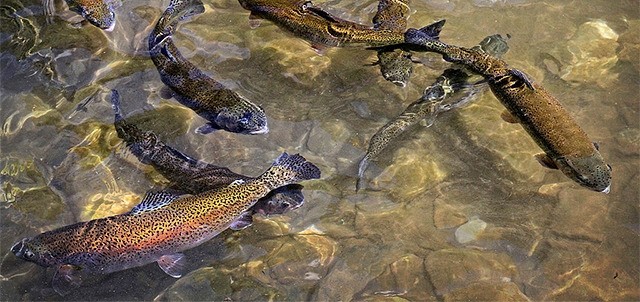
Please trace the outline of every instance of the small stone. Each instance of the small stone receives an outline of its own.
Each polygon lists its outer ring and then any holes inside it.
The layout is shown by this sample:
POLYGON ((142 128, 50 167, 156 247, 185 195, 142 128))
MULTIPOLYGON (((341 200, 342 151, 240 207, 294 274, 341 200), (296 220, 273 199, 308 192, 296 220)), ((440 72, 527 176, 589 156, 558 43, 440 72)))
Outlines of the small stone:
POLYGON ((471 220, 457 228, 455 232, 455 236, 457 241, 462 244, 470 242, 476 240, 479 234, 480 234, 486 229, 487 223, 477 218, 472 218, 471 220))

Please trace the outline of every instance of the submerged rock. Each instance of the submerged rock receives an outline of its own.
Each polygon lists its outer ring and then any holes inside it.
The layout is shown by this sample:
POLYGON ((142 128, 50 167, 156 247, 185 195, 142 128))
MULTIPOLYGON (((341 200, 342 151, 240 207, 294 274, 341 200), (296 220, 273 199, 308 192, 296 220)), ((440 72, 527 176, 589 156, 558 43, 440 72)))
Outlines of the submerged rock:
POLYGON ((425 266, 432 283, 435 289, 435 293, 439 295, 446 295, 462 288, 468 287, 479 280, 487 282, 503 282, 506 280, 513 280, 516 275, 516 266, 512 259, 508 255, 501 253, 486 252, 468 249, 442 249, 429 254, 425 260, 425 266))
POLYGON ((587 22, 581 25, 573 36, 567 43, 566 50, 563 51, 566 65, 560 72, 559 76, 564 80, 569 82, 584 83, 594 83, 603 88, 610 87, 618 79, 618 74, 611 70, 616 64, 618 60, 616 51, 619 45, 617 41, 619 36, 614 30, 609 27, 605 21, 601 20, 597 20, 587 22))
POLYGON ((409 301, 415 301, 436 300, 435 294, 431 292, 425 269, 424 270, 423 260, 414 254, 410 254, 402 257, 394 262, 388 265, 384 272, 374 279, 369 282, 362 292, 357 295, 357 299, 369 298, 373 299, 383 297, 392 297, 396 299, 400 298, 409 301))
POLYGON ((486 229, 487 223, 481 220, 476 217, 474 217, 466 223, 457 228, 455 232, 455 237, 458 242, 463 244, 468 243, 477 239, 478 235, 482 233, 486 229))
POLYGON ((444 302, 451 301, 530 301, 530 299, 522 293, 516 284, 512 282, 484 282, 476 282, 465 288, 457 290, 444 296, 444 302))

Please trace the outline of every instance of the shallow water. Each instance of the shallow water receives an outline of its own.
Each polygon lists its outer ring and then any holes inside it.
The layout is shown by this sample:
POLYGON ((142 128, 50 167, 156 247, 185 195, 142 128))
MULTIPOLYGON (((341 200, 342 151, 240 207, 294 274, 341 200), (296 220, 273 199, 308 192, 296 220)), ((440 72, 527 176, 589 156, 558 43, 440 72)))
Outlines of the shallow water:
MULTIPOLYGON (((444 300, 640 300, 640 196, 640 57, 640 2, 634 1, 519 1, 454 0, 412 1, 409 27, 420 27, 442 18, 448 19, 440 39, 456 45, 472 46, 491 33, 511 34, 510 51, 502 58, 542 83, 561 101, 600 148, 613 169, 612 192, 607 195, 583 189, 558 172, 542 168, 532 157, 541 151, 520 126, 502 122, 500 103, 488 92, 471 105, 439 116, 432 128, 417 127, 403 136, 366 172, 368 189, 355 194, 357 166, 376 130, 404 110, 448 64, 432 53, 413 54, 421 63, 407 88, 398 87, 380 77, 373 51, 351 48, 330 50, 319 56, 308 44, 265 21, 253 31, 248 24, 248 13, 235 1, 205 1, 206 12, 180 26, 176 39, 182 54, 206 72, 263 106, 269 118, 270 133, 254 137, 218 131, 205 136, 193 133, 204 121, 174 101, 160 98, 161 81, 151 61, 145 55, 147 34, 168 1, 127 1, 117 11, 117 27, 109 34, 91 26, 72 27, 79 17, 58 7, 59 15, 47 22, 39 0, 4 0, 0 5, 0 120, 3 129, 0 138, 0 256, 0 300, 8 300, 444 300), (135 116, 138 127, 154 131, 167 143, 192 156, 246 175, 259 175, 281 152, 300 153, 322 169, 323 178, 305 183, 305 205, 280 217, 257 217, 253 226, 239 232, 228 231, 187 253, 189 272, 179 280, 166 275, 154 264, 93 278, 65 298, 51 291, 51 271, 16 258, 8 249, 16 240, 72 223, 122 213, 133 207, 147 190, 162 188, 168 181, 126 151, 115 132, 107 91, 119 89, 125 116, 135 116)), ((319 5, 344 18, 367 24, 375 11, 377 1, 317 1, 319 5)))

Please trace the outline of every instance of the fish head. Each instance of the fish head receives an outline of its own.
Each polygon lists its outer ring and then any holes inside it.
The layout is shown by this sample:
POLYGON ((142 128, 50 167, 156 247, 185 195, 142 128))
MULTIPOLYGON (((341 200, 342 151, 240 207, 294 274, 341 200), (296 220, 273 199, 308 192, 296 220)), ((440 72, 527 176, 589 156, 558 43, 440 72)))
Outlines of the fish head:
POLYGON ((585 157, 575 157, 565 156, 555 161, 559 169, 567 176, 582 186, 598 192, 609 193, 611 182, 611 174, 612 170, 611 166, 605 163, 600 153, 596 151, 593 155, 585 157))
POLYGON ((44 245, 39 243, 37 239, 33 238, 25 238, 14 244, 11 248, 11 252, 19 258, 28 261, 33 262, 39 265, 46 267, 51 266, 57 264, 54 258, 44 245))
POLYGON ((267 119, 263 109, 257 106, 258 105, 249 104, 249 108, 245 108, 248 106, 241 106, 229 108, 221 111, 215 118, 215 123, 217 127, 231 132, 243 134, 262 134, 268 132, 267 119))
POLYGON ((267 216, 272 215, 282 214, 298 208, 304 204, 304 198, 302 191, 303 186, 298 184, 291 184, 280 187, 273 190, 263 198, 260 199, 252 208, 252 212, 267 216))
POLYGON ((93 25, 106 31, 112 31, 115 27, 116 22, 114 9, 119 5, 117 1, 103 0, 67 0, 70 10, 71 10, 79 14, 86 20, 93 25))

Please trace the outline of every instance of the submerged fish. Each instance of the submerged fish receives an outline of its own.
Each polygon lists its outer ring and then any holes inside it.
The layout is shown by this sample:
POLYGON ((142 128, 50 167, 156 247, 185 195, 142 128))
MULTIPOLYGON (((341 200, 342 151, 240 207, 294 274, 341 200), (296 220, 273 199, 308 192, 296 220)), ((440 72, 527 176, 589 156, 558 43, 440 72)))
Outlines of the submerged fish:
MULTIPOLYGON (((370 162, 376 158, 383 150, 387 149, 394 140, 409 128, 421 121, 426 121, 426 127, 430 127, 434 122, 437 115, 443 112, 466 105, 477 98, 487 85, 483 83, 469 83, 470 74, 463 70, 464 66, 458 66, 446 70, 438 77, 434 83, 426 88, 421 98, 407 107, 398 117, 381 127, 371 138, 366 154, 360 162, 358 170, 358 178, 356 184, 356 192, 364 187, 364 174, 370 162), (460 94, 460 98, 448 98, 455 94, 460 94)), ((503 55, 509 49, 505 39, 498 35, 494 35, 484 38, 476 48, 482 51, 497 56, 503 55)))
MULTIPOLYGON (((151 165, 160 173, 171 182, 170 189, 190 194, 197 194, 207 191, 227 186, 235 181, 248 181, 254 178, 232 172, 230 169, 199 161, 184 154, 165 144, 152 132, 142 130, 126 121, 121 114, 119 94, 113 89, 111 99, 115 115, 114 125, 119 137, 124 140, 130 151, 143 163, 151 165)), ((256 213, 266 215, 281 214, 302 206, 304 199, 302 192, 303 185, 291 184, 273 190, 254 205, 245 217, 245 223, 243 227, 249 226, 252 222, 252 215, 256 213)))
POLYGON ((520 123, 523 127, 545 153, 536 156, 540 163, 547 167, 560 170, 567 176, 579 184, 592 190, 606 193, 610 191, 611 177, 611 168, 604 160, 600 153, 596 144, 592 142, 559 101, 544 89, 539 83, 533 82, 519 70, 509 67, 505 61, 475 49, 470 49, 447 44, 431 36, 414 29, 409 29, 405 34, 406 42, 421 47, 425 50, 441 54, 446 61, 461 64, 485 78, 492 92, 507 110, 503 117, 506 121, 520 123))
MULTIPOLYGON (((250 11, 250 20, 266 19, 276 24, 282 28, 310 42, 317 48, 325 46, 355 46, 380 47, 404 43, 404 36, 402 31, 385 28, 384 24, 381 29, 345 20, 332 15, 318 7, 314 6, 311 1, 301 0, 239 0, 242 7, 250 11)), ((422 28, 427 35, 431 33, 422 28)))
MULTIPOLYGON (((379 65, 382 76, 387 80, 401 87, 405 87, 413 71, 413 62, 410 52, 397 48, 380 48, 377 53, 378 60, 375 64, 379 65)), ((407 19, 409 12, 408 0, 380 0, 377 12, 373 19, 374 29, 392 30, 403 33, 407 25, 407 19)))
POLYGON ((263 109, 205 74, 182 56, 173 42, 173 33, 179 22, 188 17, 204 12, 204 8, 200 0, 172 0, 167 8, 158 21, 149 37, 149 49, 151 58, 156 66, 161 78, 162 82, 170 88, 172 96, 182 104, 192 109, 199 115, 208 120, 207 124, 199 128, 197 132, 205 134, 220 129, 232 132, 246 134, 260 134, 268 132, 267 119, 263 109))
MULTIPOLYGON (((116 22, 114 10, 122 4, 119 0, 65 0, 70 10, 79 14, 90 23, 97 27, 111 32, 114 29, 116 22)), ((42 0, 47 1, 49 0, 42 0)))
POLYGON ((58 293, 63 294, 80 285, 83 277, 93 274, 104 274, 157 262, 163 271, 176 278, 180 277, 185 260, 180 252, 197 246, 211 239, 229 227, 261 198, 276 188, 296 182, 320 177, 319 169, 299 155, 290 155, 284 153, 278 157, 270 168, 259 177, 244 182, 237 181, 226 187, 194 195, 178 196, 168 191, 148 192, 142 202, 127 213, 70 225, 29 238, 24 238, 12 246, 11 251, 18 257, 45 267, 55 267, 53 286, 58 293))

